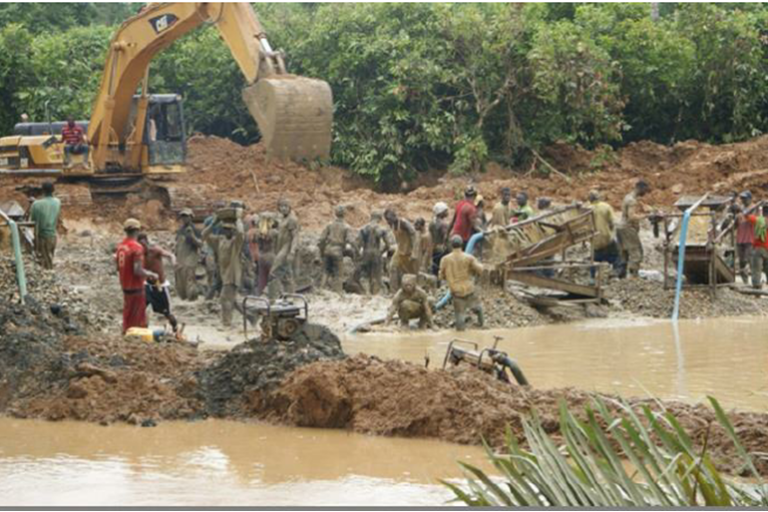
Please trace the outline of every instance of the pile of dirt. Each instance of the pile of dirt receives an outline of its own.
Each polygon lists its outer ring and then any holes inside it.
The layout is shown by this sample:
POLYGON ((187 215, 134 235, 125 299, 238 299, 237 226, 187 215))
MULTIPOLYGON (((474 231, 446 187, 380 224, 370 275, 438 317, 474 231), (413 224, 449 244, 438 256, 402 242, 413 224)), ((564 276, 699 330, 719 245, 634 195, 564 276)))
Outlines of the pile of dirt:
POLYGON ((27 377, 45 383, 48 388, 46 392, 20 393, 8 404, 6 412, 17 417, 53 420, 72 419, 107 424, 117 421, 150 426, 161 420, 202 418, 206 416, 205 403, 194 373, 205 364, 205 357, 198 354, 197 349, 185 344, 148 344, 116 337, 95 340, 82 337, 68 337, 61 342, 58 363, 48 362, 56 371, 45 376, 27 377))
MULTIPOLYGON (((539 311, 498 286, 487 285, 483 287, 478 296, 483 307, 485 327, 490 328, 506 328, 532 326, 548 324, 553 322, 553 318, 549 315, 539 311)), ((450 301, 446 306, 436 311, 434 317, 434 324, 441 328, 452 328, 454 324, 454 308, 450 301)), ((470 317, 467 324, 470 328, 474 326, 476 319, 474 313, 469 313, 470 317)), ((443 288, 436 296, 441 297, 447 292, 447 288, 443 288)))
MULTIPOLYGON (((281 387, 266 397, 260 396, 250 404, 252 415, 287 424, 306 427, 338 428, 379 435, 436 438, 466 444, 478 444, 484 437, 492 446, 503 447, 507 426, 519 440, 523 440, 522 416, 535 408, 549 434, 558 434, 559 404, 564 400, 573 411, 582 410, 591 397, 586 393, 571 389, 547 390, 528 389, 503 383, 475 369, 430 370, 408 363, 359 355, 342 361, 322 361, 300 368, 290 375, 281 387)), ((722 468, 734 471, 738 469, 741 461, 723 429, 718 426, 712 411, 701 405, 687 405, 675 402, 666 402, 665 407, 676 416, 691 435, 694 442, 701 447, 709 429, 708 451, 722 468)), ((763 451, 768 438, 765 414, 733 412, 731 417, 739 437, 748 451, 763 451)), ((768 474, 768 460, 758 460, 757 465, 761 474, 768 474)))
POLYGON ((255 339, 238 345, 200 372, 199 378, 204 389, 208 411, 215 416, 237 417, 242 415, 245 404, 275 387, 294 369, 318 360, 339 359, 344 357, 339 338, 324 326, 307 323, 290 341, 278 342, 255 339))
MULTIPOLYGON (((719 288, 715 299, 708 288, 684 288, 681 296, 679 317, 687 319, 741 316, 768 316, 768 301, 741 293, 729 288, 719 288)), ((612 280, 605 288, 606 298, 611 301, 613 310, 626 311, 642 316, 657 318, 669 318, 672 314, 675 293, 673 289, 664 290, 659 282, 640 279, 612 280)))

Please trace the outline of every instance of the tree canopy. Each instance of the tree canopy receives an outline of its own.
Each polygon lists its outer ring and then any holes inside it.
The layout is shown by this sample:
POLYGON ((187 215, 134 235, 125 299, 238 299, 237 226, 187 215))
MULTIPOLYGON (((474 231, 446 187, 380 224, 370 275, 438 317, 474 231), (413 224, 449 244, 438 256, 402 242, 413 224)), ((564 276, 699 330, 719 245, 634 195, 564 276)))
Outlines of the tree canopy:
MULTIPOLYGON (((560 140, 593 148, 647 139, 665 144, 691 138, 714 142, 731 142, 759 135, 768 129, 768 9, 761 4, 663 4, 658 19, 651 19, 651 4, 255 4, 273 46, 285 50, 290 71, 327 80, 333 89, 335 108, 333 161, 388 185, 437 166, 459 173, 479 169, 491 159, 511 166, 527 156, 528 150, 560 140)), ((0 5, 0 129, 7 134, 24 111, 34 120, 44 120, 46 106, 55 119, 70 115, 87 119, 99 81, 109 38, 119 23, 137 11, 137 4, 33 4, 0 5)), ((190 130, 251 143, 259 134, 239 96, 245 81, 214 28, 206 26, 177 42, 152 62, 150 85, 153 92, 183 94, 190 130)))

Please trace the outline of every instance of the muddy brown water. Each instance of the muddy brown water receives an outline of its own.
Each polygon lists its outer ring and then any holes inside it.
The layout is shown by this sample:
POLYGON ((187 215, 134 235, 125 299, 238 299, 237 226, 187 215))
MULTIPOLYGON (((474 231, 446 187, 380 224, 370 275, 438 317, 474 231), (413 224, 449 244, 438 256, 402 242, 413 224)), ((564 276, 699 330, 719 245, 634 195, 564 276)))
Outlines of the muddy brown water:
MULTIPOLYGON (((153 429, 122 425, 102 426, 71 422, 52 423, 0 418, 0 505, 356 505, 441 505, 452 497, 437 480, 462 476, 455 461, 463 460, 487 468, 481 449, 434 441, 363 436, 340 431, 280 427, 215 420, 192 423, 165 422, 153 429)), ((638 320, 604 320, 575 324, 510 330, 469 332, 460 336, 490 347, 496 335, 502 338, 498 346, 516 358, 534 386, 545 388, 568 386, 629 396, 653 396, 695 402, 712 393, 728 408, 768 411, 768 346, 765 321, 753 319, 718 319, 680 322, 676 331, 669 322, 638 320)), ((361 352, 422 363, 429 354, 431 368, 441 365, 448 341, 457 335, 452 332, 415 333, 348 335, 342 342, 347 353, 361 352)))
POLYGON ((435 441, 375 437, 330 430, 289 428, 215 420, 191 423, 165 422, 154 428, 139 428, 126 425, 103 427, 93 424, 73 422, 58 423, 0 418, 0 505, 191 505, 440 505, 451 499, 451 494, 437 480, 461 477, 458 460, 484 466, 482 449, 435 441))
POLYGON ((345 338, 343 345, 347 353, 363 352, 385 358, 397 358, 423 364, 426 354, 430 359, 430 367, 441 367, 449 340, 456 338, 478 342, 481 348, 493 345, 496 336, 500 337, 499 348, 506 351, 519 363, 531 384, 541 388, 575 387, 579 389, 617 394, 622 396, 653 397, 691 402, 705 401, 708 394, 716 397, 724 407, 764 412, 768 410, 768 321, 759 319, 734 318, 681 321, 676 329, 669 321, 641 320, 598 320, 581 323, 507 330, 469 331, 461 333, 368 334, 345 338))

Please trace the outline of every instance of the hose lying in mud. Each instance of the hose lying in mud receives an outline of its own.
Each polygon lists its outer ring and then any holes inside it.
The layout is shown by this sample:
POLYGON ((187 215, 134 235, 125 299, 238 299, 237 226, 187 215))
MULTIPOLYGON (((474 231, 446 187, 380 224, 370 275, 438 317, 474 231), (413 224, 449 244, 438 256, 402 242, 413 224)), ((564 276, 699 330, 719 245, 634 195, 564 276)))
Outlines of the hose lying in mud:
POLYGON ((523 373, 522 370, 516 361, 505 355, 498 358, 497 363, 504 367, 508 368, 513 375, 518 384, 522 386, 529 386, 529 382, 523 373))
MULTIPOLYGON (((484 233, 480 232, 473 235, 469 240, 465 249, 465 253, 472 254, 475 246, 479 241, 483 239, 484 233)), ((435 305, 434 309, 438 310, 444 307, 448 303, 452 296, 449 290, 435 305)))

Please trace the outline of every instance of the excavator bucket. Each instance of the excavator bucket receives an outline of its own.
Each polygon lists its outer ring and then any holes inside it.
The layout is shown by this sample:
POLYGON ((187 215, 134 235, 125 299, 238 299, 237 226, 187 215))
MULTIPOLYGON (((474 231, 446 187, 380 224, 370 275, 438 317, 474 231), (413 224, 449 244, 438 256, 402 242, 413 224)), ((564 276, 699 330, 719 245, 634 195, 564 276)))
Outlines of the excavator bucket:
POLYGON ((290 75, 280 75, 261 79, 243 90, 243 98, 251 114, 257 122, 269 158, 298 160, 305 159, 326 158, 330 155, 332 119, 332 94, 329 84, 325 81, 290 75))

